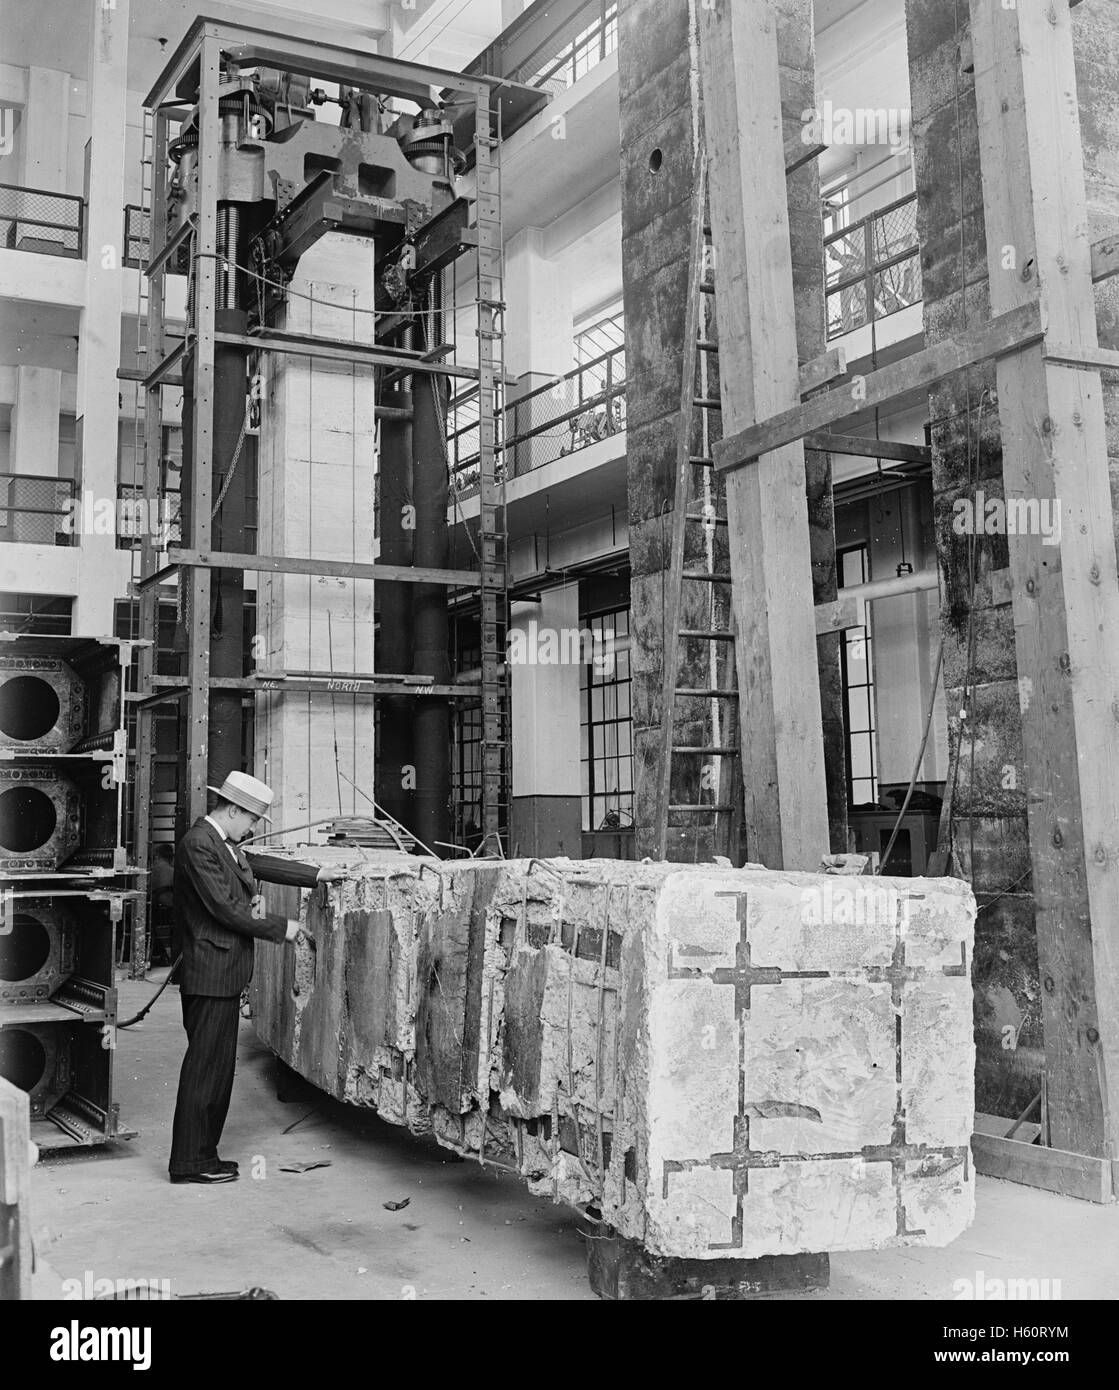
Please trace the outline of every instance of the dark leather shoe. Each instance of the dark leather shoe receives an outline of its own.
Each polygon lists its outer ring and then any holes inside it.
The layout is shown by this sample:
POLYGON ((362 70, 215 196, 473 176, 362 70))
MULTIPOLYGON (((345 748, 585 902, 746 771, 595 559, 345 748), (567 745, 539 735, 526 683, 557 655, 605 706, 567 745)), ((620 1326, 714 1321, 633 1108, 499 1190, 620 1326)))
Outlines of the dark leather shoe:
POLYGON ((218 1158, 215 1164, 217 1170, 239 1174, 239 1165, 236 1161, 230 1160, 225 1160, 218 1158))
POLYGON ((175 1184, 190 1183, 205 1185, 214 1185, 238 1180, 239 1174, 225 1169, 182 1174, 170 1174, 170 1181, 175 1184))

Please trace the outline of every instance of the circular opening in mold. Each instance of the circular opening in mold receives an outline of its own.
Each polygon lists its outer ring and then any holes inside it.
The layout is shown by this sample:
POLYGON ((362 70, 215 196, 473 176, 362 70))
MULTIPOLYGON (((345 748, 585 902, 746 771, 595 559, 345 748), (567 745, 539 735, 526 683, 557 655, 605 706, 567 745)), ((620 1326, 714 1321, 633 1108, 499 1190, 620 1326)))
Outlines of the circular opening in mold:
POLYGON ((19 1027, 0 1030, 0 1075, 20 1090, 31 1093, 42 1080, 46 1065, 46 1051, 37 1036, 19 1027))
POLYGON ((60 702, 56 691, 50 683, 36 676, 18 675, 6 680, 0 687, 0 732, 12 739, 27 742, 42 738, 56 726, 60 713, 60 702))
POLYGON ((52 798, 38 788, 30 786, 14 786, 0 792, 0 848, 14 854, 27 854, 39 849, 49 841, 57 826, 57 814, 52 798))
POLYGON ((24 912, 15 912, 11 931, 4 935, 0 935, 0 981, 11 983, 28 980, 40 971, 49 958, 51 945, 50 933, 42 921, 34 915, 24 912))
POLYGON ((659 173, 663 163, 663 151, 658 147, 653 149, 649 157, 648 166, 650 171, 654 174, 659 173))

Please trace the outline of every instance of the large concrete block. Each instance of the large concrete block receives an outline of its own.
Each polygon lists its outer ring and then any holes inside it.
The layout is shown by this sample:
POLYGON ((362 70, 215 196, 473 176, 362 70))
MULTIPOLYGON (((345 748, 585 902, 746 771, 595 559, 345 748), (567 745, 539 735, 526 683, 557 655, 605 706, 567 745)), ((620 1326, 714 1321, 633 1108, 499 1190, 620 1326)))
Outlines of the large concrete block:
POLYGON ((638 955, 644 1010, 618 1067, 627 1088, 642 1092, 632 1133, 620 1124, 615 1144, 634 1146, 633 1168, 646 1223, 641 1241, 653 1253, 709 1258, 877 1247, 911 1243, 946 1244, 970 1222, 973 1198, 969 1151, 973 1052, 969 971, 973 903, 963 885, 875 879, 873 899, 857 880, 830 881, 800 874, 691 872, 672 875, 660 890, 652 932, 625 944, 638 955))
MULTIPOLYGON (((371 854, 344 881, 308 897, 304 921, 314 942, 254 983, 254 1016, 261 1034, 286 1062, 331 1093, 471 1156, 513 1166, 536 1194, 598 1209, 610 1227, 655 1255, 710 1260, 949 1242, 973 1215, 972 1127, 974 1058, 970 973, 975 902, 965 885, 946 880, 869 880, 618 861, 489 861, 457 864, 371 854)), ((345 858, 345 850, 300 851, 313 862, 345 858)))

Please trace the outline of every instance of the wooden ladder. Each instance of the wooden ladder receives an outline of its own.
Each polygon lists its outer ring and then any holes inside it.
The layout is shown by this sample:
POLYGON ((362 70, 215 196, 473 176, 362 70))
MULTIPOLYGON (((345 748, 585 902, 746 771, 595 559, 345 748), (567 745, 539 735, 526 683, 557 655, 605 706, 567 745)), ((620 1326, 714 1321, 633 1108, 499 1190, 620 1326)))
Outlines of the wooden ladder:
POLYGON ((666 568, 661 740, 658 763, 656 857, 681 862, 709 860, 717 853, 738 860, 742 825, 740 726, 731 597, 725 483, 714 467, 713 450, 721 431, 714 267, 707 213, 706 162, 701 145, 697 152, 693 195, 678 448, 670 546, 666 568))

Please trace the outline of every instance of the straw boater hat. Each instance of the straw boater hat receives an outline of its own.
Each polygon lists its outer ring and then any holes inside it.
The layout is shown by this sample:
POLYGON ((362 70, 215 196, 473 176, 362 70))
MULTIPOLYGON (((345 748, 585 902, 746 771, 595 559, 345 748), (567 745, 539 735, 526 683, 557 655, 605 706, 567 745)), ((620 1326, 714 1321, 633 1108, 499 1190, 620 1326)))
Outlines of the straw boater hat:
POLYGON ((221 787, 208 786, 208 790, 215 793, 219 798, 248 811, 270 823, 271 818, 266 814, 273 801, 273 792, 265 783, 249 775, 239 771, 230 771, 221 787))

